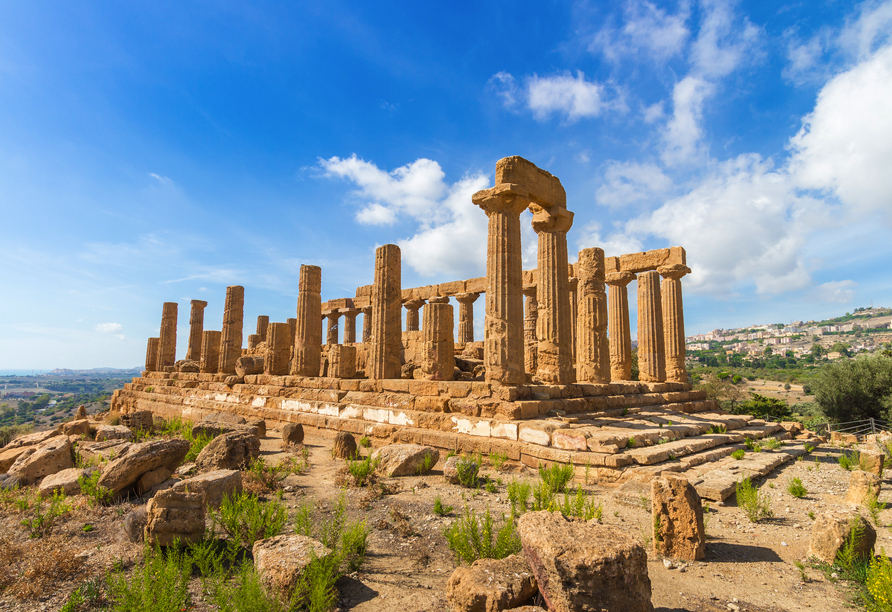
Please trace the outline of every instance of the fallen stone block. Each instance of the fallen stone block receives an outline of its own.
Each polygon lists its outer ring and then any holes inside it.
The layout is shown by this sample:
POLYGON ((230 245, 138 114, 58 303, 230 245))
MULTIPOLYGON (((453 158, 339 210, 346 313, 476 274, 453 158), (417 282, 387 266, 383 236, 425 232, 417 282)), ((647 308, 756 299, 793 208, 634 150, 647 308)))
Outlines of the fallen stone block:
POLYGON ((286 423, 282 428, 282 440, 284 446, 303 444, 304 432, 302 425, 297 423, 286 423))
POLYGON ((39 445, 30 447, 16 459, 8 471, 9 477, 17 477, 29 485, 34 483, 37 479, 56 473, 62 470, 74 467, 72 444, 67 436, 60 435, 45 441, 39 445))
POLYGON ((151 546, 171 546, 178 543, 183 545, 198 542, 204 537, 205 525, 205 512, 202 494, 183 493, 168 489, 156 494, 146 505, 146 524, 144 532, 146 543, 151 546))
POLYGON ((439 451, 433 448, 414 444, 385 445, 372 454, 373 461, 378 461, 377 470, 382 474, 389 477, 417 475, 429 472, 439 460, 439 451))
POLYGON ((332 551, 316 540, 302 535, 282 535, 257 541, 252 548, 255 569, 267 584, 286 595, 290 595, 308 564, 315 558, 324 558, 330 555, 332 551))
POLYGON ((196 465, 198 473, 204 473, 222 469, 229 470, 247 469, 251 462, 260 455, 260 442, 256 436, 245 432, 229 432, 216 437, 201 451, 196 459, 196 465))
POLYGON ((237 470, 215 470, 176 483, 173 487, 174 490, 181 492, 198 493, 202 495, 206 506, 215 509, 220 507, 224 498, 239 494, 242 490, 242 479, 241 472, 237 470))
POLYGON ((90 428, 89 420, 83 419, 72 421, 62 424, 61 431, 65 435, 85 436, 89 434, 90 428))
POLYGON ((96 427, 96 432, 95 441, 105 441, 118 439, 123 440, 132 440, 133 436, 132 431, 128 427, 121 425, 114 426, 110 425, 100 425, 96 427))
POLYGON ((861 538, 856 542, 855 549, 856 556, 864 558, 872 553, 876 540, 876 532, 870 524, 855 511, 828 511, 818 516, 812 527, 810 543, 808 555, 829 564, 834 564, 838 552, 842 550, 848 539, 856 528, 864 529, 861 538))
POLYGON ((335 438, 332 453, 334 457, 345 459, 353 459, 357 457, 357 444, 353 435, 346 432, 339 432, 335 438))
POLYGON ((447 598, 452 606, 453 612, 495 612, 512 609, 530 600, 538 592, 535 579, 523 555, 516 554, 500 560, 490 559, 479 559, 469 567, 459 566, 453 573, 447 582, 447 598))
POLYGON ((655 553, 674 559, 697 560, 705 559, 705 531, 701 498, 685 477, 664 473, 663 477, 655 479, 651 482, 652 492, 653 541, 655 553))
POLYGON ((84 475, 85 470, 77 468, 67 468, 44 478, 41 482, 38 488, 39 495, 43 498, 52 497, 55 491, 59 490, 66 496, 78 495, 81 491, 81 487, 78 479, 84 475))
POLYGON ((61 434, 61 425, 52 429, 36 432, 20 436, 14 439, 1 450, 5 451, 22 447, 33 446, 41 443, 49 439, 57 436, 61 434))
POLYGON ((163 466, 145 473, 141 476, 137 482, 137 494, 144 495, 168 479, 173 472, 165 466, 163 466))
POLYGON ((104 469, 98 484, 112 490, 112 494, 116 496, 129 487, 133 486, 146 473, 161 467, 165 467, 172 472, 180 465, 190 448, 190 443, 182 439, 173 439, 169 440, 157 440, 131 445, 126 455, 111 461, 104 469))

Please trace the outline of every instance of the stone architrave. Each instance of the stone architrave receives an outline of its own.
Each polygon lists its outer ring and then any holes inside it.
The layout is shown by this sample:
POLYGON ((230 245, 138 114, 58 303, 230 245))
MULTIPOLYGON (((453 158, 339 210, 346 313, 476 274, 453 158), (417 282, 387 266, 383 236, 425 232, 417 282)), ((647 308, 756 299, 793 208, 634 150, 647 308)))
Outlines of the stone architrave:
POLYGON ((538 314, 538 308, 535 285, 531 285, 523 287, 523 293, 526 297, 526 308, 524 322, 524 360, 526 372, 535 373, 537 369, 537 340, 536 333, 538 314))
POLYGON ((577 338, 578 318, 578 285, 579 281, 578 277, 571 277, 568 281, 569 304, 572 358, 574 365, 577 361, 577 356, 578 342, 577 338))
POLYGON ((300 272, 296 330, 294 345, 294 354, 291 373, 297 376, 318 376, 321 365, 322 327, 321 300, 321 267, 309 265, 301 265, 300 272))
POLYGON ((264 372, 269 375, 281 376, 287 374, 290 357, 290 332, 291 328, 288 323, 273 323, 268 326, 267 348, 264 365, 264 372))
POLYGON ((208 302, 201 300, 191 300, 190 325, 190 332, 186 356, 185 360, 199 361, 201 352, 203 327, 204 311, 208 302))
POLYGON ((401 251, 397 245, 388 244, 380 247, 376 250, 375 272, 371 298, 372 314, 372 330, 366 372, 370 379, 395 379, 401 377, 401 363, 400 359, 402 331, 401 310, 401 251))
POLYGON ((643 382, 662 382, 666 380, 665 342, 663 328, 662 302, 660 288, 660 274, 655 271, 642 272, 638 277, 638 348, 639 380, 643 382))
POLYGON ((538 304, 537 339, 537 377, 543 382, 550 384, 569 384, 575 382, 575 370, 573 361, 570 302, 567 271, 568 261, 566 234, 572 225, 573 214, 563 208, 554 207, 547 209, 531 206, 534 211, 533 228, 538 234, 537 298, 538 304))
POLYGON ((578 275, 578 304, 576 365, 578 382, 597 383, 610 383, 610 362, 607 338, 608 316, 607 298, 605 287, 604 251, 598 247, 580 250, 578 262, 575 267, 578 275))
POLYGON ((244 287, 240 286, 227 286, 222 329, 218 373, 234 374, 236 362, 241 356, 242 347, 244 304, 244 287))
POLYGON ((158 371, 158 359, 160 338, 149 338, 147 344, 147 351, 146 356, 145 371, 158 371))
POLYGON ((426 302, 422 299, 412 299, 406 301, 402 304, 406 309, 405 331, 409 332, 421 330, 419 312, 426 302))
POLYGON ((360 309, 363 316, 363 327, 362 342, 366 343, 370 342, 372 325, 371 324, 371 316, 372 310, 370 306, 368 306, 360 309))
POLYGON ((454 296, 459 305, 458 342, 466 344, 474 341, 474 325, 473 304, 479 297, 480 293, 462 293, 454 296))
POLYGON ((328 354, 328 376, 334 378, 353 378, 356 373, 356 347, 347 345, 335 344, 329 345, 328 354))
POLYGON ((219 366, 219 357, 222 333, 220 331, 206 330, 202 332, 202 341, 200 359, 200 373, 217 373, 219 366))
POLYGON ((326 342, 327 345, 334 345, 338 344, 338 323, 340 316, 340 312, 336 309, 323 312, 323 316, 328 320, 326 342))
POLYGON ((361 310, 354 308, 344 308, 339 310, 340 314, 344 316, 344 323, 343 344, 356 344, 356 319, 361 310))
POLYGON ((608 320, 609 352, 610 358, 610 380, 615 381, 631 381, 631 333, 628 300, 627 285, 637 277, 632 272, 620 272, 605 275, 605 283, 610 286, 608 300, 609 311, 608 320))
POLYGON ((438 303, 432 301, 424 306, 422 334, 423 338, 421 368, 424 380, 452 380, 455 366, 453 329, 454 329, 453 306, 447 303, 438 303))
POLYGON ((257 317, 256 334, 260 337, 259 342, 266 342, 268 333, 269 321, 269 316, 265 315, 260 315, 257 317))
POLYGON ((249 334, 247 340, 247 346, 248 350, 254 350, 260 343, 260 334, 249 334))
POLYGON ((176 351, 177 319, 178 305, 174 302, 165 302, 163 306, 162 319, 159 339, 158 370, 162 372, 166 366, 173 366, 176 362, 176 351))
POLYGON ((661 290, 662 298, 666 381, 687 383, 688 377, 685 366, 685 344, 684 321, 681 278, 691 271, 686 265, 678 264, 658 267, 657 271, 663 278, 661 290))

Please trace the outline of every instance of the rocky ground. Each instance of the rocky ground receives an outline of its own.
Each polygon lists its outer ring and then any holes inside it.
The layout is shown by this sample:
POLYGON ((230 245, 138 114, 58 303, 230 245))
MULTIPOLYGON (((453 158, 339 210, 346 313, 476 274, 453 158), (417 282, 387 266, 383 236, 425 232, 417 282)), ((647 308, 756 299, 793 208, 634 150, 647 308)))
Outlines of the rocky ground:
MULTIPOLYGON (((853 591, 847 583, 835 581, 806 562, 804 576, 793 562, 806 560, 812 517, 830 509, 844 509, 849 476, 836 462, 841 450, 825 444, 803 460, 787 463, 759 483, 770 498, 774 517, 757 524, 750 523, 731 497, 726 504, 712 504, 707 515, 707 560, 700 562, 673 564, 650 552, 647 559, 655 609, 665 612, 726 610, 775 611, 821 610, 831 612, 852 609, 853 591), (799 476, 809 493, 800 500, 785 491, 789 480, 799 476)), ((345 495, 350 518, 364 519, 371 528, 367 561, 360 571, 341 578, 339 609, 359 612, 387 610, 406 612, 451 610, 446 599, 446 582, 456 566, 442 532, 467 507, 500 515, 509 513, 506 485, 515 478, 535 482, 538 476, 533 470, 508 462, 498 470, 486 464, 483 472, 495 481, 495 491, 473 490, 446 483, 441 470, 445 455, 429 475, 387 479, 389 494, 377 497, 364 488, 341 488, 335 484, 343 481, 344 461, 331 457, 332 439, 309 433, 304 441, 310 467, 301 474, 288 476, 281 497, 291 510, 310 501, 315 509, 315 520, 323 522, 340 495, 345 495), (433 512, 436 497, 454 510, 445 518, 433 512)), ((72 511, 61 517, 49 535, 31 540, 21 522, 35 513, 18 509, 14 494, 5 494, 0 503, 0 610, 60 610, 74 589, 91 579, 102 579, 117 567, 128 573, 143 556, 142 545, 129 542, 122 527, 123 517, 139 500, 106 507, 91 507, 82 496, 71 497, 72 511)), ((646 541, 652 524, 649 507, 613 499, 614 488, 578 483, 603 503, 602 521, 646 541)), ((880 512, 877 545, 892 552, 892 509, 880 512)), ((262 440, 261 453, 272 463, 286 458, 275 430, 262 440)), ((193 605, 196 610, 214 609, 201 598, 199 579, 192 580, 193 605)), ((276 494, 253 487, 271 500, 276 494)), ((885 490, 879 500, 892 501, 885 490)))

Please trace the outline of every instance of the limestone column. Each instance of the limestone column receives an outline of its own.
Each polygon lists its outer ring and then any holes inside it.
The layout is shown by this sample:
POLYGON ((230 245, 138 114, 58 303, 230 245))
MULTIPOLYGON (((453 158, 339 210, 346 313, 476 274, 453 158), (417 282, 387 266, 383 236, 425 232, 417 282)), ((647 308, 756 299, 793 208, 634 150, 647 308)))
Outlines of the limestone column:
POLYGON ((296 316, 297 320, 294 344, 294 356, 292 364, 292 375, 318 377, 321 365, 322 325, 321 302, 321 267, 309 265, 302 265, 300 270, 299 291, 296 316))
POLYGON ((288 318, 287 321, 290 327, 290 333, 289 346, 291 350, 293 350, 294 342, 294 338, 296 333, 297 319, 295 318, 288 318))
POLYGON ((610 382, 610 362, 607 338, 608 316, 607 295, 605 289, 605 272, 604 251, 599 248, 589 248, 580 252, 576 270, 578 281, 578 314, 576 335, 577 347, 576 355, 577 381, 597 384, 610 382))
POLYGON ((401 252, 397 245, 388 244, 377 248, 376 253, 374 279, 371 298, 372 318, 370 346, 368 354, 367 374, 370 379, 392 379, 401 377, 401 366, 400 359, 402 332, 401 309, 401 252))
POLYGON ((207 301, 197 300, 191 300, 190 325, 190 332, 187 350, 185 358, 187 360, 199 361, 201 352, 203 325, 204 310, 207 305, 207 301))
POLYGON ((247 340, 247 346, 248 350, 252 350, 256 348, 260 342, 260 334, 249 334, 247 340))
POLYGON ((264 362, 264 374, 279 376, 284 375, 288 373, 288 364, 290 357, 290 332, 291 328, 288 323, 273 323, 268 326, 267 345, 267 349, 264 362))
POLYGON ((505 184, 473 194, 473 202, 484 210, 488 217, 487 261, 484 342, 484 361, 487 381, 496 381, 505 384, 523 384, 526 380, 523 361, 523 320, 522 265, 520 215, 528 206, 528 200, 510 191, 511 184, 505 184))
POLYGON ((241 357, 243 333, 244 287, 240 286, 227 286, 224 309, 223 326, 221 334, 220 357, 218 372, 228 374, 235 374, 236 361, 241 357))
POLYGON ((340 317, 340 314, 336 308, 335 310, 323 312, 323 316, 328 319, 328 323, 326 339, 326 344, 331 345, 338 344, 338 321, 340 317))
POLYGON ((445 301, 440 302, 438 298, 434 298, 424 307, 422 333, 423 334, 421 368, 424 380, 452 380, 455 366, 454 349, 454 327, 453 308, 448 302, 448 298, 441 298, 445 301))
POLYGON ((162 319, 160 331, 158 361, 157 365, 159 371, 163 371, 165 367, 174 365, 176 361, 176 351, 177 317, 178 305, 174 302, 167 302, 163 304, 162 319))
POLYGON ((685 340, 683 306, 681 278, 690 272, 690 268, 681 264, 658 267, 657 271, 663 278, 661 290, 662 300, 665 355, 666 381, 687 383, 688 377, 685 366, 685 340))
POLYGON ((205 330, 202 334, 201 352, 199 363, 201 373, 217 373, 219 366, 219 358, 222 333, 219 331, 205 330))
POLYGON ((642 273, 638 277, 638 351, 639 379, 643 382, 664 382, 666 378, 665 346, 664 339, 662 305, 660 286, 660 274, 654 270, 642 273))
POLYGON ((345 324, 343 338, 343 344, 356 344, 356 318, 360 311, 359 309, 351 308, 345 308, 343 309, 339 309, 340 314, 344 316, 345 324))
POLYGON ((405 331, 409 332, 414 331, 419 331, 419 309, 425 305, 425 300, 421 299, 413 299, 405 301, 403 304, 407 311, 406 316, 406 322, 405 331))
POLYGON ((363 315, 363 343, 370 342, 371 336, 371 331, 372 327, 371 322, 372 311, 371 306, 367 306, 360 309, 363 315))
POLYGON ((627 285, 636 278, 635 274, 628 272, 606 274, 605 282, 609 285, 608 307, 609 311, 608 322, 610 366, 610 380, 615 381, 631 381, 631 333, 627 289, 627 285))
POLYGON ((571 340, 572 354, 573 364, 577 363, 577 349, 578 345, 577 336, 577 326, 579 305, 578 304, 578 289, 579 279, 576 277, 570 277, 568 281, 568 287, 569 297, 571 340))
POLYGON ((541 381, 552 384, 569 384, 575 382, 575 371, 572 354, 571 314, 567 271, 568 261, 566 234, 572 225, 573 214, 565 209, 556 207, 545 209, 534 207, 533 227, 538 235, 537 291, 538 310, 537 333, 537 376, 541 381))
POLYGON ((459 304, 458 343, 468 344, 474 341, 474 325, 473 304, 479 297, 480 293, 463 293, 454 296, 459 304))
POLYGON ((537 367, 537 340, 536 333, 538 314, 538 309, 535 284, 523 287, 523 293, 526 297, 526 315, 524 319, 524 346, 525 370, 530 373, 535 374, 537 367))
POLYGON ((257 319, 256 333, 259 337, 259 342, 267 342, 267 337, 269 322, 269 316, 265 315, 260 315, 257 319))
POLYGON ((159 346, 160 338, 149 338, 147 344, 147 349, 145 367, 146 372, 158 371, 158 364, 159 346))

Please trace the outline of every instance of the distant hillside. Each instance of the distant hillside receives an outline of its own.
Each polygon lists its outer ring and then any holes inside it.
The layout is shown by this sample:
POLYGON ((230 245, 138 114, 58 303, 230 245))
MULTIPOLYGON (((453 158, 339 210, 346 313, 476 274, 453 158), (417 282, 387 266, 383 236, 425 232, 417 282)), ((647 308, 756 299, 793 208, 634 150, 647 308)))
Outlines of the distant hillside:
POLYGON ((43 375, 47 376, 105 376, 126 375, 141 372, 142 367, 136 367, 128 369, 104 368, 82 369, 55 369, 43 375))

